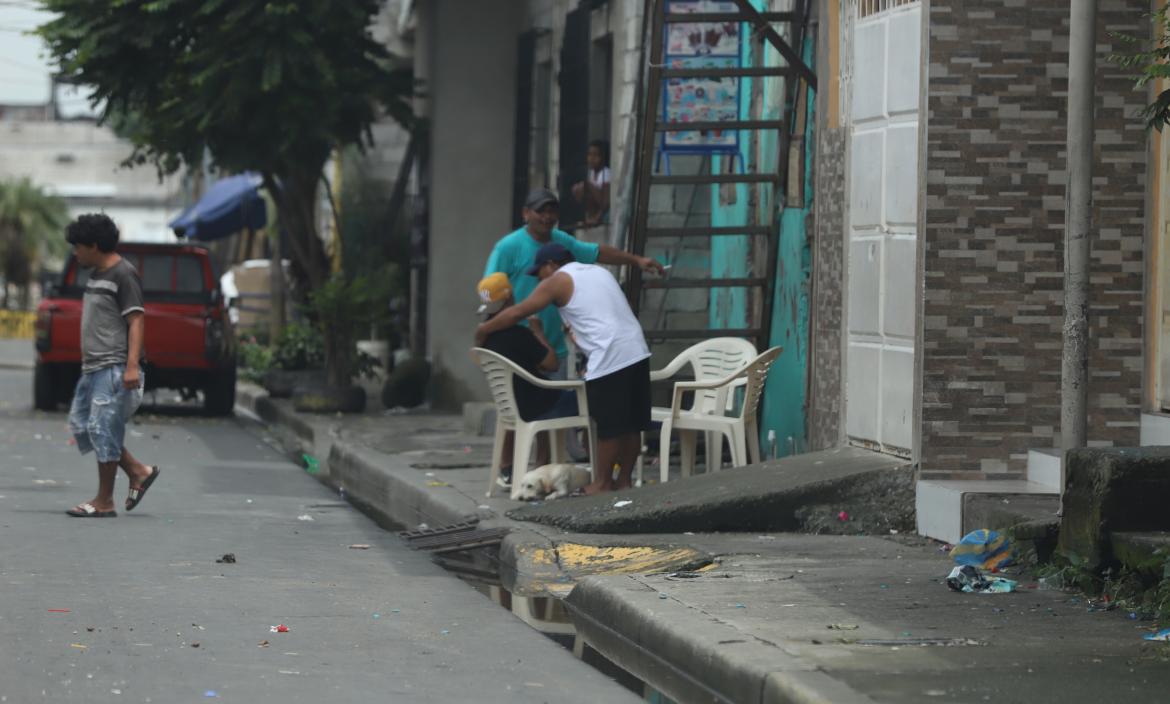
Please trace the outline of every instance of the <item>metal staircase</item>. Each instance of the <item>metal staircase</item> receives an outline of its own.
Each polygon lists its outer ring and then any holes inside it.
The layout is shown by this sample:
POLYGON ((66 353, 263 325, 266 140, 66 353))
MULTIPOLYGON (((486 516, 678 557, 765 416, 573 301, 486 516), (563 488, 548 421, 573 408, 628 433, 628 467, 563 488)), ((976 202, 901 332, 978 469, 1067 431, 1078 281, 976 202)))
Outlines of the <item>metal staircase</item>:
POLYGON ((789 183, 789 149, 795 126, 803 125, 804 87, 816 88, 816 77, 799 55, 808 25, 805 0, 793 0, 792 12, 760 12, 747 0, 734 0, 735 12, 676 12, 677 5, 669 0, 647 0, 650 40, 637 152, 634 205, 629 244, 632 251, 643 256, 648 250, 704 244, 709 248, 718 237, 749 237, 751 242, 744 275, 675 277, 671 269, 665 277, 644 277, 639 270, 630 271, 626 290, 635 313, 645 309, 647 292, 662 289, 661 307, 669 306, 672 292, 693 289, 713 289, 747 289, 747 327, 714 329, 707 327, 661 325, 664 315, 643 316, 647 338, 652 344, 708 338, 717 334, 752 339, 760 350, 768 347, 776 275, 780 220, 789 183), (739 91, 754 88, 752 79, 783 78, 783 119, 765 119, 761 100, 752 98, 748 116, 740 114, 736 120, 667 122, 662 105, 664 90, 671 80, 709 78, 738 81, 739 91), (663 133, 736 129, 756 153, 759 133, 778 130, 774 169, 760 173, 756 158, 720 159, 740 166, 730 172, 714 173, 712 158, 703 158, 697 174, 672 174, 660 168, 663 133), (726 184, 747 184, 750 203, 764 203, 766 208, 750 207, 746 223, 669 227, 651 226, 651 189, 693 186, 692 196, 704 186, 722 186, 726 184), (693 25, 700 32, 714 23, 740 23, 740 36, 751 39, 752 66, 706 67, 667 64, 665 40, 667 25, 693 25), (783 56, 782 65, 770 66, 763 60, 766 44, 783 56), (788 25, 791 44, 773 26, 788 25))

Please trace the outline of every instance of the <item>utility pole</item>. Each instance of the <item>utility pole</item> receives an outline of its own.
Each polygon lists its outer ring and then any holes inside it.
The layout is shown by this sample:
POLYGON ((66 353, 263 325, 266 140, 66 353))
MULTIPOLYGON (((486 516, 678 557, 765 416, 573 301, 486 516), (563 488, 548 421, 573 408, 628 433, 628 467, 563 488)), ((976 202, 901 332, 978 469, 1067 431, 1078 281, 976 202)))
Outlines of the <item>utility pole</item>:
POLYGON ((1087 424, 1089 267, 1092 206, 1092 176, 1094 133, 1095 22, 1097 11, 1097 0, 1072 0, 1070 24, 1067 147, 1066 224, 1064 251, 1064 309, 1061 403, 1061 443, 1063 452, 1086 446, 1087 424))

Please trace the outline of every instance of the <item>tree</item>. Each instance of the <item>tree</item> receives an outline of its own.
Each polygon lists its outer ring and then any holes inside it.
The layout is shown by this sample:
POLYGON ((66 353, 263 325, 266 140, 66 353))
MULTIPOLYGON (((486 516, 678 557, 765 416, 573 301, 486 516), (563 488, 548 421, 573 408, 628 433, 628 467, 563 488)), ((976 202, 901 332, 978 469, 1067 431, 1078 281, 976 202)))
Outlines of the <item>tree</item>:
POLYGON ((28 289, 38 263, 48 256, 61 256, 68 250, 62 231, 70 218, 64 201, 43 191, 26 178, 20 180, 0 182, 0 264, 4 281, 2 307, 9 308, 9 286, 16 286, 20 291, 20 307, 27 308, 29 301, 28 289))
MULTIPOLYGON (((1130 51, 1112 54, 1109 60, 1124 68, 1136 71, 1135 88, 1142 89, 1151 81, 1170 78, 1170 12, 1170 6, 1164 6, 1150 15, 1153 26, 1151 40, 1121 32, 1113 34, 1130 51)), ((1161 92, 1139 114, 1146 122, 1147 127, 1161 131, 1170 120, 1170 88, 1161 92)))
POLYGON ((102 107, 102 121, 113 120, 135 146, 127 165, 154 164, 161 174, 200 164, 206 149, 218 168, 231 172, 258 171, 275 202, 281 223, 288 233, 294 269, 311 290, 329 279, 330 263, 316 229, 315 201, 324 166, 333 148, 368 144, 371 126, 383 110, 401 124, 410 126, 413 82, 409 68, 396 67, 385 47, 373 38, 368 28, 380 6, 378 0, 121 0, 43 0, 44 7, 59 16, 38 29, 65 80, 94 87, 93 105, 102 107))

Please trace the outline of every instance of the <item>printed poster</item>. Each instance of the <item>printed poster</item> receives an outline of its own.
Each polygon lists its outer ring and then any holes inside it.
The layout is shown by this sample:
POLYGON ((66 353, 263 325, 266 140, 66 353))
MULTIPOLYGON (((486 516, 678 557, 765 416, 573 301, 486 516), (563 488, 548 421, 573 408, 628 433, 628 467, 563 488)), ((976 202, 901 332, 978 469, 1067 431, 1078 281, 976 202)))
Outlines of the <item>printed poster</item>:
MULTIPOLYGON (((680 23, 667 25, 666 65, 675 68, 733 68, 741 66, 741 22, 719 22, 715 23, 680 23)), ((668 122, 721 121, 736 121, 739 116, 739 78, 686 78, 668 80, 664 88, 663 117, 668 122)), ((736 151, 738 147, 738 130, 708 130, 664 133, 663 149, 667 151, 714 152, 736 151)), ((733 13, 739 11, 735 3, 716 0, 672 0, 667 8, 670 13, 716 12, 733 13)))

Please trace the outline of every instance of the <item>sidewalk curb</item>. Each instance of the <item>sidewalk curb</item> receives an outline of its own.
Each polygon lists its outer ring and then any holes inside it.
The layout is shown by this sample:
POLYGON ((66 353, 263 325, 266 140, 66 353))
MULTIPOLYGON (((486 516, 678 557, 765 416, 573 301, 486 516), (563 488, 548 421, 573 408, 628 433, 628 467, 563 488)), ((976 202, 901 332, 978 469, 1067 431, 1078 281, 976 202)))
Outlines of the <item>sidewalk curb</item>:
POLYGON ((757 702, 764 704, 872 704, 873 700, 810 664, 790 655, 774 644, 746 638, 743 632, 675 600, 661 597, 655 590, 639 582, 633 575, 587 577, 581 580, 565 600, 580 634, 601 652, 646 681, 653 681, 666 695, 678 701, 757 702), (701 629, 687 628, 700 620, 705 624, 701 629))
POLYGON ((483 516, 474 503, 452 489, 445 487, 430 487, 419 473, 394 456, 340 442, 333 442, 328 457, 330 484, 344 487, 349 500, 380 522, 395 524, 412 529, 420 524, 436 527, 468 520, 472 516, 483 516))
MULTIPOLYGON (((872 704, 872 700, 811 665, 787 653, 775 644, 755 639, 709 615, 672 599, 661 599, 656 590, 638 581, 637 574, 582 577, 563 602, 572 613, 580 635, 602 654, 663 691, 676 701, 755 702, 762 704, 872 704)), ((288 403, 269 398, 263 389, 250 384, 239 384, 236 403, 263 419, 276 434, 291 434, 306 447, 315 449, 323 470, 316 478, 332 487, 344 486, 349 501, 385 528, 414 527, 423 523, 433 527, 464 521, 475 515, 483 519, 498 518, 492 510, 480 509, 475 499, 448 487, 429 487, 425 476, 400 457, 365 448, 341 439, 330 420, 307 418, 291 409, 288 403)), ((503 581, 513 589, 518 571, 532 583, 563 584, 563 569, 545 559, 534 559, 537 553, 556 551, 556 541, 531 524, 517 526, 505 521, 514 528, 501 545, 499 559, 505 570, 503 581)))
POLYGON ((479 510, 476 502, 448 487, 430 487, 420 473, 407 465, 398 457, 355 445, 337 437, 328 418, 308 419, 277 400, 272 399, 259 387, 241 383, 237 387, 237 403, 253 413, 275 430, 290 433, 301 443, 305 450, 319 459, 322 471, 315 477, 331 487, 345 487, 347 499, 384 527, 414 527, 423 523, 433 527, 464 521, 473 516, 487 517, 495 514, 479 510))

